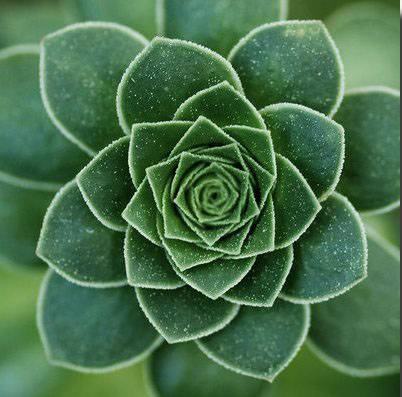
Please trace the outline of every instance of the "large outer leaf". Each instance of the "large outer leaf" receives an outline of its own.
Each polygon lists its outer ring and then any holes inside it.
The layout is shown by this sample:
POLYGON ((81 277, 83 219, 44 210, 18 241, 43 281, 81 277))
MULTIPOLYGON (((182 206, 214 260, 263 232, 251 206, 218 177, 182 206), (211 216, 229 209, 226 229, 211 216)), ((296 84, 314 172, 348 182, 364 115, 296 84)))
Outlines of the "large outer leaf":
POLYGON ((46 214, 37 248, 37 254, 42 259, 53 269, 71 282, 88 287, 97 287, 101 288, 119 286, 126 284, 126 278, 123 253, 124 234, 110 230, 101 224, 92 213, 86 204, 76 183, 72 182, 61 189, 55 197, 46 214))
POLYGON ((39 48, 35 46, 15 46, 0 52, 0 166, 0 179, 18 186, 55 191, 75 176, 78 171, 91 159, 59 133, 59 132, 51 123, 44 109, 40 95, 39 82, 39 48))
POLYGON ((208 337, 202 339, 197 342, 202 351, 213 360, 227 368, 244 375, 273 381, 278 374, 290 363, 304 342, 308 332, 310 317, 309 306, 294 305, 280 300, 271 308, 242 307, 237 317, 225 328, 221 331, 208 337))
POLYGON ((336 112, 343 98, 344 82, 343 68, 337 48, 324 25, 318 21, 290 21, 264 25, 252 31, 235 46, 229 55, 229 59, 238 73, 243 84, 246 95, 254 104, 259 109, 272 104, 288 102, 301 104, 331 116, 336 112))
POLYGON ((41 86, 43 100, 47 111, 53 122, 63 134, 83 149, 92 154, 100 150, 116 139, 123 135, 118 122, 115 105, 116 91, 122 75, 130 62, 148 43, 146 39, 136 32, 124 26, 111 23, 93 22, 73 25, 47 36, 41 43, 41 86))
POLYGON ((315 352, 327 363, 340 371, 357 376, 376 376, 398 372, 400 363, 400 253, 388 243, 381 238, 373 231, 369 231, 369 277, 362 283, 341 297, 332 301, 314 306, 311 338, 315 352))
POLYGON ((230 64, 226 60, 210 50, 192 43, 178 40, 172 40, 161 38, 155 38, 151 43, 131 64, 124 75, 118 89, 117 104, 120 124, 127 133, 131 132, 131 127, 134 123, 167 121, 172 119, 178 107, 187 99, 202 90, 227 80, 237 91, 242 91, 240 80, 230 64))
POLYGON ((107 372, 130 365, 147 357, 161 342, 161 338, 146 319, 136 300, 134 289, 129 287, 106 289, 94 289, 82 287, 70 283, 50 270, 43 281, 38 304, 38 326, 46 351, 49 360, 57 365, 85 372, 107 372))
POLYGON ((271 133, 276 153, 280 153, 291 161, 302 173, 318 198, 322 200, 328 197, 335 189, 341 175, 345 153, 345 144, 344 131, 342 127, 324 115, 303 106, 292 104, 277 104, 264 108, 261 113, 271 133))
POLYGON ((287 10, 287 0, 250 0, 246 2, 242 0, 157 0, 158 22, 159 33, 168 37, 187 40, 201 44, 226 56, 235 44, 239 40, 251 30, 259 25, 269 22, 274 22, 286 18, 287 10))
POLYGON ((178 289, 165 291, 136 288, 138 299, 143 310, 150 321, 163 337, 170 343, 177 343, 192 340, 215 333, 228 325, 238 313, 239 306, 232 304, 221 299, 214 301, 197 292, 190 287, 186 286, 178 289))
POLYGON ((337 190, 347 196, 359 211, 372 212, 386 212, 399 206, 400 196, 400 94, 396 91, 380 87, 372 87, 352 91, 347 94, 343 103, 336 116, 336 120, 345 128, 346 148, 346 156, 344 170, 337 190))
POLYGON ((172 346, 164 345, 156 351, 151 360, 146 373, 150 388, 155 396, 162 397, 186 397, 190 396, 195 397, 256 397, 261 395, 261 391, 267 388, 264 382, 239 375, 225 369, 211 361, 198 349, 194 343, 187 343, 172 346))
POLYGON ((367 277, 367 241, 364 227, 358 214, 346 198, 336 193, 323 202, 323 208, 307 232, 295 244, 295 254, 294 265, 283 291, 283 297, 294 303, 316 303, 333 298, 344 293, 367 277))
POLYGON ((36 268, 43 267, 44 263, 36 256, 35 251, 44 216, 53 196, 52 193, 24 189, 0 182, 0 266, 5 265, 12 267, 16 267, 36 268))

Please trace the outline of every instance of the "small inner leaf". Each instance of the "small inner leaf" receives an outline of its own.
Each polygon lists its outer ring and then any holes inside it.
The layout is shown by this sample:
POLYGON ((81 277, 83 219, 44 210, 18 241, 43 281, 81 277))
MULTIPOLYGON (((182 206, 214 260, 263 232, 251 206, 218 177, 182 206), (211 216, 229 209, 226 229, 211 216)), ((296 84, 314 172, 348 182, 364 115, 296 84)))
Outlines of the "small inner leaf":
POLYGON ((258 256, 256 262, 251 270, 242 281, 224 295, 224 298, 234 303, 248 306, 265 307, 272 307, 280 292, 284 284, 292 266, 294 257, 293 252, 293 246, 287 248, 258 256))
POLYGON ((129 228, 126 233, 124 249, 125 256, 126 270, 129 285, 136 287, 159 289, 174 289, 185 285, 177 276, 173 270, 167 258, 165 250, 157 246, 144 237, 133 228, 129 228))
POLYGON ((277 156, 278 168, 278 175, 277 182, 273 196, 275 212, 276 228, 275 244, 277 248, 282 248, 293 243, 298 240, 311 224, 320 210, 321 206, 307 182, 295 166, 286 158, 278 154, 277 156))
POLYGON ((224 82, 199 92, 182 104, 176 112, 174 119, 179 120, 195 121, 201 116, 206 117, 220 127, 232 125, 242 125, 261 129, 265 129, 265 124, 257 110, 254 107, 243 95, 238 92, 227 82, 224 82))
POLYGON ((120 231, 126 231, 127 225, 121 215, 134 194, 134 187, 131 180, 129 172, 128 161, 129 137, 124 137, 119 140, 114 142, 98 154, 80 173, 77 177, 77 182, 86 202, 91 210, 101 223, 113 230, 120 231))

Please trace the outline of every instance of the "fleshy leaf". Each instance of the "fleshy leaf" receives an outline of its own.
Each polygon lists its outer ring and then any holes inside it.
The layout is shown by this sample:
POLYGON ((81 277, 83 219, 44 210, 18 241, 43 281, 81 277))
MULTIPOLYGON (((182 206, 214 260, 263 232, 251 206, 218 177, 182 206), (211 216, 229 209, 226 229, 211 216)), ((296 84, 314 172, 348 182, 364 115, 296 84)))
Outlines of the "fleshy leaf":
POLYGON ((167 158, 173 149, 193 123, 177 121, 177 122, 146 123, 133 125, 129 156, 130 172, 135 186, 138 187, 146 176, 146 169, 159 163, 167 158))
POLYGON ((276 229, 275 244, 277 248, 282 248, 293 243, 299 239, 301 235, 305 232, 314 220, 316 216, 321 209, 320 205, 312 190, 304 178, 295 166, 286 158, 278 154, 277 156, 278 172, 277 184, 273 196, 275 213, 276 229))
POLYGON ((238 259, 219 259, 213 262, 182 272, 174 265, 172 266, 180 278, 193 288, 212 299, 216 299, 220 297, 231 288, 242 280, 253 267, 256 258, 238 259))
POLYGON ((258 256, 256 262, 251 270, 241 282, 225 294, 224 298, 231 302, 247 306, 266 307, 272 307, 278 296, 288 276, 293 263, 294 254, 293 253, 293 246, 287 248, 258 256))
POLYGON ((124 75, 118 89, 117 104, 120 124, 125 131, 129 133, 134 123, 167 121, 172 119, 178 107, 187 99, 202 90, 224 81, 228 81, 235 89, 242 91, 240 80, 229 62, 212 51, 193 43, 157 37, 151 43, 131 64, 124 75))
POLYGON ((220 127, 235 125, 242 125, 260 129, 265 129, 265 125, 261 116, 251 103, 241 94, 234 89, 227 81, 206 89, 199 92, 191 97, 180 106, 176 112, 174 119, 179 120, 196 121, 199 116, 204 116, 220 127))
POLYGON ((223 130, 204 116, 200 116, 171 152, 170 157, 175 156, 185 151, 205 146, 207 147, 228 145, 236 142, 223 132, 223 130))
POLYGON ((303 106, 292 104, 279 104, 270 106, 260 111, 272 136, 276 153, 280 153, 291 161, 302 173, 318 198, 324 199, 335 190, 336 186, 339 181, 343 166, 345 151, 345 145, 344 130, 341 126, 324 115, 303 106))
POLYGON ((347 196, 359 211, 372 212, 386 212, 398 206, 400 201, 400 94, 396 91, 379 87, 373 87, 349 92, 336 116, 336 120, 344 126, 346 133, 346 155, 345 166, 339 186, 339 191, 347 196))
POLYGON ((53 364, 64 367, 84 372, 107 372, 131 365, 146 358, 154 350, 161 344, 161 338, 149 323, 140 308, 135 296, 134 289, 128 287, 105 289, 95 289, 82 287, 71 283, 49 270, 42 284, 38 306, 38 323, 41 336, 48 358, 53 364))
POLYGON ((400 363, 400 252, 381 238, 374 232, 369 230, 368 246, 369 250, 369 277, 359 285, 344 295, 331 301, 314 306, 313 321, 311 332, 311 337, 313 350, 327 363, 336 369, 351 375, 366 377, 385 375, 399 372, 400 363))
POLYGON ((101 224, 92 213, 86 204, 76 183, 72 182, 61 189, 55 197, 46 214, 37 248, 37 255, 47 263, 51 268, 71 282, 84 286, 93 287, 112 287, 126 284, 126 278, 123 253, 124 234, 110 230, 101 224))
POLYGON ((262 254, 268 252, 273 251, 275 246, 275 215, 273 202, 270 196, 268 200, 252 228, 248 237, 245 242, 239 257, 248 257, 262 254))
POLYGON ((124 248, 126 268, 127 277, 129 285, 136 287, 159 289, 174 289, 185 285, 177 276, 167 258, 165 251, 142 236, 139 232, 132 228, 129 228, 126 233, 125 245, 124 248))
POLYGON ((40 94, 39 81, 39 46, 15 46, 0 52, 0 84, 1 88, 0 97, 0 180, 22 187, 53 191, 57 190, 65 183, 72 179, 91 158, 62 136, 52 124, 44 110, 40 94))
POLYGON ((41 50, 41 84, 43 100, 47 111, 53 122, 63 134, 83 149, 92 154, 100 150, 123 135, 119 126, 115 104, 117 87, 124 72, 129 64, 134 58, 148 43, 141 35, 124 26, 111 23, 94 22, 72 25, 48 36, 42 41, 41 50))
POLYGON ((309 328, 310 318, 310 311, 308 306, 295 305, 278 300, 272 308, 242 307, 237 317, 226 327, 221 331, 205 338, 197 342, 202 351, 210 358, 219 364, 240 374, 263 379, 272 382, 276 377, 293 359, 304 342, 309 328))
POLYGON ((136 288, 138 300, 147 317, 162 336, 170 343, 178 343, 196 339, 211 334, 220 330, 229 324, 238 313, 239 307, 221 299, 215 301, 208 298, 189 287, 183 287, 177 289, 164 291, 158 290, 136 288))
POLYGON ((253 397, 260 396, 262 391, 267 389, 268 386, 262 381, 240 376, 231 371, 226 370, 209 359, 199 350, 195 344, 190 342, 181 344, 171 345, 166 344, 156 351, 151 360, 147 373, 151 388, 155 390, 155 395, 159 395, 165 397, 187 397, 190 395, 193 397, 253 397), (172 368, 175 368, 174 380, 171 374, 172 368))
POLYGON ((142 33, 151 38, 155 35, 156 28, 155 23, 155 1, 143 0, 135 0, 134 5, 131 1, 123 0, 115 0, 112 2, 109 0, 68 0, 74 7, 76 16, 84 21, 110 21, 128 26, 142 33))
POLYGON ((182 272, 203 264, 209 263, 223 256, 223 253, 208 250, 189 242, 165 238, 164 233, 164 227, 162 217, 158 215, 158 219, 157 226, 158 224, 159 235, 163 242, 163 245, 175 264, 182 272))
POLYGON ((77 178, 77 183, 86 202, 93 213, 103 225, 117 231, 126 231, 127 225, 121 215, 135 192, 130 176, 128 162, 129 137, 124 137, 112 143, 98 154, 80 173, 77 178))
POLYGON ((30 190, 24 189, 11 185, 0 182, 0 264, 15 268, 21 267, 26 268, 38 268, 46 266, 35 254, 35 251, 41 228, 44 215, 52 199, 53 194, 49 192, 30 190))
POLYGON ((230 126, 223 128, 224 132, 237 142, 264 168, 273 175, 277 174, 274 148, 270 132, 265 129, 258 129, 242 126, 230 126))
POLYGON ((158 0, 157 10, 158 14, 158 25, 159 34, 169 37, 183 39, 199 43, 226 56, 236 42, 254 28, 264 23, 285 19, 287 14, 287 0, 251 0, 247 3, 242 0, 232 0, 221 2, 214 0, 173 0, 158 0))
POLYGON ((238 73, 243 84, 246 95, 259 109, 272 104, 288 102, 301 104, 331 116, 335 113, 342 100, 344 89, 344 79, 343 68, 337 48, 324 25, 319 21, 291 21, 268 24, 259 27, 250 33, 235 46, 229 55, 229 59, 238 73))
POLYGON ((295 243, 295 264, 283 290, 283 298, 293 303, 316 303, 331 299, 346 292, 367 277, 367 241, 363 224, 358 213, 346 199, 338 193, 334 193, 323 204, 323 208, 307 232, 295 243))
POLYGON ((144 179, 134 196, 122 214, 123 218, 133 227, 153 243, 160 246, 161 244, 157 228, 157 216, 158 210, 154 200, 153 193, 150 185, 148 179, 144 179))

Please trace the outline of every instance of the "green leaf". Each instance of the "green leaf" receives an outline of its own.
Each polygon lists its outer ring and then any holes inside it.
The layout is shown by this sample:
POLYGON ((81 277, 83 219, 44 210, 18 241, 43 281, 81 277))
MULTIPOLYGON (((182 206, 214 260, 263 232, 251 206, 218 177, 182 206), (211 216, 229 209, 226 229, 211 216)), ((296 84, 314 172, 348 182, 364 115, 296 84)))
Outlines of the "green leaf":
POLYGON ((200 348, 212 360, 225 367, 241 374, 257 378, 265 379, 272 382, 276 377, 293 359, 304 342, 309 328, 310 316, 310 311, 308 306, 293 305, 293 304, 278 300, 272 308, 242 307, 237 317, 226 327, 222 331, 197 341, 200 348))
POLYGON ((277 155, 278 173, 277 183, 273 195, 276 231, 275 242, 277 248, 282 248, 294 243, 310 226, 321 209, 321 207, 312 190, 298 169, 286 158, 279 154, 277 155))
POLYGON ((243 95, 238 92, 226 81, 223 82, 199 92, 185 101, 178 109, 175 114, 174 119, 179 120, 196 121, 199 116, 204 116, 220 127, 235 125, 242 125, 261 129, 265 129, 265 124, 257 110, 254 107, 243 95))
POLYGON ((362 283, 341 297, 332 301, 314 306, 313 321, 311 333, 311 339, 314 351, 327 363, 336 369, 351 375, 366 377, 385 375, 398 372, 400 365, 400 252, 380 237, 374 231, 369 230, 368 246, 369 250, 369 277, 362 283))
POLYGON ((49 361, 56 365, 84 372, 98 373, 111 371, 131 365, 146 358, 154 350, 161 344, 161 338, 149 323, 140 308, 135 296, 134 289, 129 287, 106 289, 95 289, 83 287, 70 283, 49 270, 42 284, 38 306, 38 324, 40 333, 49 361))
POLYGON ((217 259, 221 258, 225 254, 209 250, 188 242, 166 238, 165 235, 163 220, 161 216, 158 216, 158 222, 157 222, 159 234, 164 246, 174 263, 182 272, 200 265, 212 262, 217 259))
POLYGON ((287 0, 252 0, 246 3, 242 0, 232 0, 221 2, 214 0, 173 0, 158 0, 157 5, 159 34, 169 37, 183 39, 201 44, 226 56, 232 47, 245 35, 252 29, 264 23, 285 19, 287 14, 287 0))
POLYGON ((346 198, 335 192, 323 204, 323 208, 309 229, 298 241, 295 245, 295 265, 288 278, 282 294, 283 298, 293 303, 317 303, 331 299, 342 294, 359 283, 367 277, 367 241, 364 227, 359 215, 346 198))
POLYGON ((287 248, 258 256, 256 262, 251 270, 242 281, 224 295, 224 298, 233 303, 249 306, 264 307, 272 307, 278 296, 288 276, 292 266, 294 257, 293 250, 293 246, 287 248))
POLYGON ((126 27, 111 23, 94 22, 73 25, 47 36, 41 43, 41 86, 43 100, 47 111, 53 122, 63 134, 87 152, 93 154, 123 135, 119 126, 115 104, 117 88, 121 78, 129 63, 148 43, 142 36, 126 27))
POLYGON ((142 235, 156 245, 161 245, 161 243, 156 224, 157 224, 157 219, 156 217, 158 210, 155 203, 151 187, 147 178, 144 180, 139 187, 133 198, 122 213, 123 218, 142 235))
POLYGON ((84 286, 100 288, 119 286, 126 284, 126 278, 123 253, 124 234, 113 231, 101 224, 94 216, 86 204, 76 183, 72 182, 61 189, 55 197, 46 214, 37 248, 37 255, 43 260, 55 271, 71 282, 84 286))
POLYGON ((344 126, 346 133, 346 157, 344 171, 338 188, 340 192, 347 196, 359 211, 380 213, 389 211, 399 206, 400 196, 400 94, 396 91, 380 87, 371 87, 349 92, 336 116, 336 120, 344 126))
POLYGON ((149 123, 135 124, 132 129, 129 157, 130 172, 135 185, 137 189, 145 177, 147 168, 156 165, 167 158, 173 149, 180 140, 192 125, 194 123, 177 121, 171 122, 149 123))
POLYGON ((162 336, 166 339, 168 343, 178 343, 196 339, 211 334, 220 330, 229 324, 238 313, 239 307, 221 299, 215 301, 208 298, 189 287, 183 287, 177 289, 164 291, 147 289, 136 288, 137 296, 141 307, 149 320, 162 336))
POLYGON ((124 248, 126 268, 127 277, 129 285, 136 287, 159 289, 174 289, 183 286, 184 284, 173 270, 164 250, 149 241, 133 228, 129 228, 126 233, 125 245, 124 248))
POLYGON ((120 125, 128 133, 134 123, 167 121, 172 119, 178 107, 187 99, 202 90, 224 81, 228 81, 237 91, 242 91, 240 80, 229 62, 212 51, 192 43, 178 40, 173 40, 157 37, 151 43, 131 64, 124 75, 118 90, 117 103, 120 125))
POLYGON ((63 137, 51 123, 44 109, 40 95, 39 82, 39 48, 35 46, 17 46, 0 51, 0 84, 1 88, 0 97, 0 180, 22 187, 55 191, 72 178, 91 159, 63 137))
POLYGON ((177 144, 170 154, 171 158, 183 152, 202 147, 221 146, 228 145, 236 142, 214 123, 205 117, 204 116, 200 116, 177 144))
POLYGON ((245 378, 223 368, 207 358, 196 346, 193 342, 174 345, 164 345, 153 354, 151 361, 146 374, 151 388, 156 396, 171 397, 187 397, 190 395, 193 397, 255 397, 260 396, 262 391, 268 387, 264 382, 246 377, 245 378), (172 369, 174 369, 174 376, 172 376, 172 369))
POLYGON ((254 265, 256 258, 240 259, 219 259, 209 263, 184 272, 180 271, 173 263, 173 268, 179 277, 187 283, 191 287, 212 299, 216 299, 220 297, 235 285, 241 282, 254 265))
POLYGON ((243 84, 247 97, 260 109, 270 104, 288 102, 301 104, 331 116, 335 114, 342 100, 344 87, 343 67, 336 47, 325 26, 319 21, 289 21, 264 25, 251 32, 234 47, 229 56, 230 61, 238 73, 243 84))
POLYGON ((150 38, 154 36, 156 32, 155 19, 156 6, 155 1, 143 0, 135 0, 135 2, 124 0, 115 0, 112 2, 109 0, 66 0, 74 7, 76 15, 83 21, 104 21, 113 22, 125 25, 138 31, 150 38))
POLYGON ((53 193, 24 189, 11 185, 0 182, 0 266, 5 265, 11 268, 25 267, 26 268, 37 268, 45 266, 42 261, 35 255, 35 251, 41 228, 44 215, 53 197, 53 193))
POLYGON ((134 194, 134 189, 130 176, 128 163, 129 137, 124 137, 114 142, 104 149, 81 171, 77 177, 77 183, 86 202, 93 213, 100 222, 113 230, 126 232, 127 224, 124 220, 121 215, 134 194))
POLYGON ((263 117, 272 136, 276 153, 280 153, 291 161, 301 172, 319 199, 325 199, 334 191, 339 181, 343 167, 345 152, 345 144, 344 131, 342 127, 324 115, 303 106, 292 104, 280 104, 267 107, 261 111, 263 117))
MULTIPOLYGON (((325 21, 339 49, 345 68, 346 85, 349 89, 373 85, 384 85, 399 89, 400 85, 400 14, 396 9, 382 2, 351 2, 338 9, 325 21)), ((393 6, 398 6, 397 2, 391 0, 393 6)))
POLYGON ((268 201, 262 210, 258 218, 254 224, 242 248, 241 254, 238 256, 243 258, 263 254, 274 250, 275 246, 275 215, 272 197, 269 197, 268 201))
POLYGON ((271 133, 264 128, 263 130, 251 128, 243 126, 230 126, 223 128, 224 132, 241 145, 246 151, 250 155, 264 168, 273 175, 277 174, 275 155, 271 134, 271 133))

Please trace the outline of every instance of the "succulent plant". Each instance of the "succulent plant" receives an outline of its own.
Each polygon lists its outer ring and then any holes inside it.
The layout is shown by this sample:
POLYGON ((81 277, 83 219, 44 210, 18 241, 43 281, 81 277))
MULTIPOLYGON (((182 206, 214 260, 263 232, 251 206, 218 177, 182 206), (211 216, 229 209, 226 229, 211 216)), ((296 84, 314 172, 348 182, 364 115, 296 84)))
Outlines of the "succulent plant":
MULTIPOLYGON (((208 358, 234 372, 272 381, 290 362, 305 341, 310 327, 310 306, 340 296, 367 278, 367 236, 358 211, 371 212, 386 211, 399 205, 399 93, 379 86, 344 93, 344 72, 338 51, 323 23, 316 21, 263 22, 284 19, 285 1, 253 1, 261 14, 242 1, 165 1, 158 3, 160 36, 150 41, 123 25, 95 22, 72 25, 45 37, 40 46, 18 46, 3 51, 0 56, 1 105, 0 136, 3 144, 0 149, 1 202, 7 205, 1 234, 0 253, 9 264, 31 263, 37 228, 46 209, 36 253, 50 268, 44 280, 38 306, 38 325, 49 359, 56 364, 84 371, 107 371, 142 360, 156 350, 164 340, 171 344, 193 341, 208 358), (35 76, 40 72, 41 96, 35 76), (61 188, 53 199, 51 192, 61 188)), ((395 360, 397 307, 388 305, 389 335, 378 355, 350 357, 345 353, 353 338, 353 318, 345 313, 343 304, 317 309, 312 335, 314 349, 330 363, 361 375, 392 372, 398 367, 395 360), (337 346, 334 329, 343 337, 337 346)), ((396 262, 395 255, 372 241, 374 252, 396 262)), ((360 298, 347 305, 362 304, 360 298)))

